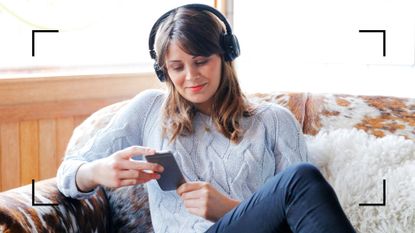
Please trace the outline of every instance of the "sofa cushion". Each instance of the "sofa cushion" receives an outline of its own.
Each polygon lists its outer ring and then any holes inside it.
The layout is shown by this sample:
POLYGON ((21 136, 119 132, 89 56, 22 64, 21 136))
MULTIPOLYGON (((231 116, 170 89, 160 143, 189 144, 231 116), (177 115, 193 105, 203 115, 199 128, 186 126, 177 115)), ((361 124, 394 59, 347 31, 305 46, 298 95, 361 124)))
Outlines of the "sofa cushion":
POLYGON ((372 233, 387 232, 403 233, 415 232, 415 179, 414 175, 415 167, 415 142, 404 138, 393 135, 378 138, 361 130, 353 129, 340 129, 332 130, 323 129, 315 136, 306 135, 306 141, 308 145, 311 159, 319 168, 325 177, 335 190, 341 204, 350 220, 358 232, 372 233), (369 203, 386 204, 383 206, 358 206, 362 203, 369 203), (383 196, 383 179, 386 183, 385 200, 383 196))

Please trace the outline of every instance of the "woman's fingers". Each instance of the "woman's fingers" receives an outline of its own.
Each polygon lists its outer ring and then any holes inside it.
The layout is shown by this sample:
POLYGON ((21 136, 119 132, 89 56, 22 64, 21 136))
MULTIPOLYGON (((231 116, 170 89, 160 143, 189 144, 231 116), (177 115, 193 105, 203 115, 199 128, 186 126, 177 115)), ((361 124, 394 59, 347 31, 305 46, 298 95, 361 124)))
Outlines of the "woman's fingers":
POLYGON ((201 197, 205 197, 206 192, 200 189, 199 190, 191 191, 183 193, 179 196, 184 200, 197 199, 203 198, 201 197))
POLYGON ((100 179, 97 183, 101 184, 105 186, 113 187, 117 187, 140 184, 148 181, 154 179, 159 179, 160 177, 159 173, 163 172, 164 168, 160 165, 153 163, 149 163, 144 161, 140 161, 132 160, 132 156, 139 155, 151 155, 155 153, 154 149, 138 146, 132 146, 116 152, 109 157, 99 160, 100 174, 97 179, 100 179))
POLYGON ((144 180, 157 179, 161 176, 160 175, 156 173, 148 173, 143 171, 133 170, 123 170, 118 173, 118 179, 140 179, 144 180))
POLYGON ((112 167, 115 169, 120 170, 148 170, 161 173, 163 170, 162 166, 161 166, 157 164, 145 162, 143 161, 131 160, 131 157, 137 155, 152 155, 156 152, 155 151, 154 149, 138 146, 132 146, 119 151, 117 151, 114 155, 114 159, 112 167))
POLYGON ((154 173, 139 172, 139 174, 138 178, 135 178, 139 180, 144 180, 146 181, 154 179, 158 179, 160 178, 160 174, 154 173))
POLYGON ((122 170, 117 172, 116 177, 119 179, 135 179, 139 178, 140 174, 138 170, 122 170))
POLYGON ((120 183, 119 187, 126 186, 135 185, 140 183, 135 179, 124 179, 120 181, 120 183))
POLYGON ((151 155, 155 153, 155 150, 150 148, 138 146, 131 146, 117 152, 116 152, 115 156, 121 158, 126 159, 130 159, 132 156, 137 155, 151 155))
POLYGON ((154 179, 159 179, 160 175, 156 173, 153 173, 139 172, 135 170, 127 170, 119 173, 119 176, 114 186, 117 187, 135 185, 144 183, 154 179))
POLYGON ((138 146, 133 146, 126 148, 117 152, 116 151, 115 157, 117 158, 121 158, 121 160, 116 160, 114 167, 117 169, 123 170, 125 169, 130 170, 128 169, 137 170, 148 170, 161 173, 163 170, 162 166, 158 165, 159 164, 150 163, 142 161, 131 160, 131 157, 137 155, 152 155, 156 152, 155 151, 154 149, 138 146))
POLYGON ((139 177, 135 179, 124 179, 120 180, 119 187, 124 186, 128 186, 133 185, 142 184, 154 179, 159 179, 160 177, 160 175, 158 174, 152 173, 154 174, 148 173, 140 173, 139 177))
POLYGON ((199 199, 192 199, 184 201, 184 204, 185 208, 189 209, 192 208, 196 208, 194 209, 199 208, 203 205, 203 200, 199 199))
POLYGON ((208 188, 208 186, 209 184, 205 182, 187 182, 183 184, 175 191, 178 193, 179 197, 180 196, 185 193, 191 192, 197 190, 204 188, 208 188))
POLYGON ((142 161, 122 160, 117 162, 119 163, 119 169, 126 170, 146 170, 155 172, 160 173, 162 173, 164 169, 161 165, 154 163, 150 163, 143 161, 142 161))

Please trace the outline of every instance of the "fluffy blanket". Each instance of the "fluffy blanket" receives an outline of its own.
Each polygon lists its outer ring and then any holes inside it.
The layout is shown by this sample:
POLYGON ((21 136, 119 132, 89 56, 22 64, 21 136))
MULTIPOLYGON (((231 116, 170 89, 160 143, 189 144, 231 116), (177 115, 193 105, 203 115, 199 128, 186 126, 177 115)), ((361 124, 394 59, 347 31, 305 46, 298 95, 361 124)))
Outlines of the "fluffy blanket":
POLYGON ((319 167, 323 174, 336 191, 340 202, 350 220, 358 232, 365 233, 410 233, 415 232, 415 142, 398 136, 390 135, 379 139, 358 129, 348 129, 326 130, 322 129, 316 136, 306 136, 312 162, 319 167), (359 206, 360 203, 385 203, 385 206, 359 206), (386 198, 383 200, 383 180, 386 180, 386 198))

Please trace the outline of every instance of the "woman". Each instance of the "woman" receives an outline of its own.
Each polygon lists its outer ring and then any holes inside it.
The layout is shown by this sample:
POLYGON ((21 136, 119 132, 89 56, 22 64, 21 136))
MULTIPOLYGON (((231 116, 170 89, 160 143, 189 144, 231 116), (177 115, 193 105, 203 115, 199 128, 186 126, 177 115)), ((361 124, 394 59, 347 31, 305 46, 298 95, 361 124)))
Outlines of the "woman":
POLYGON ((156 60, 155 69, 159 78, 166 81, 167 93, 156 90, 142 92, 131 101, 128 106, 118 113, 106 128, 102 130, 80 151, 75 154, 67 154, 58 171, 58 187, 65 195, 77 198, 88 198, 98 186, 117 187, 147 183, 151 216, 155 232, 354 232, 339 204, 334 192, 315 167, 307 163, 307 149, 300 129, 297 122, 289 111, 277 105, 269 104, 255 106, 247 101, 240 89, 232 61, 239 53, 237 41, 226 22, 226 31, 217 17, 219 13, 209 7, 197 4, 183 6, 164 14, 154 27, 157 32, 156 52, 152 50, 155 34, 151 32, 150 43, 151 55, 156 60), (131 159, 135 155, 152 156, 156 150, 167 150, 172 151, 187 181, 175 191, 162 191, 156 182, 163 174, 163 166, 131 159))

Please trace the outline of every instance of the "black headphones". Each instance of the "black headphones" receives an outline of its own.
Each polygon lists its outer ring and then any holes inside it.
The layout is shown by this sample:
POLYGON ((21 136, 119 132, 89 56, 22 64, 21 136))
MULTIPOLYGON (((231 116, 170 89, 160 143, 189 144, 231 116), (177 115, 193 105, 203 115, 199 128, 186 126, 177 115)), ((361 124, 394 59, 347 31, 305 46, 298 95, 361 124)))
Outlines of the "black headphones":
POLYGON ((171 13, 175 11, 179 8, 184 8, 201 11, 206 11, 210 12, 216 16, 224 23, 226 28, 226 32, 221 35, 221 45, 224 52, 224 57, 226 61, 231 61, 240 55, 240 49, 238 41, 235 35, 233 35, 231 27, 225 17, 219 11, 212 7, 207 5, 201 4, 187 4, 171 10, 162 15, 155 23, 152 28, 150 33, 149 40, 149 50, 151 58, 155 60, 154 67, 157 76, 161 82, 165 82, 165 75, 163 70, 157 63, 157 56, 154 50, 154 46, 156 34, 158 29, 160 25, 171 13))

